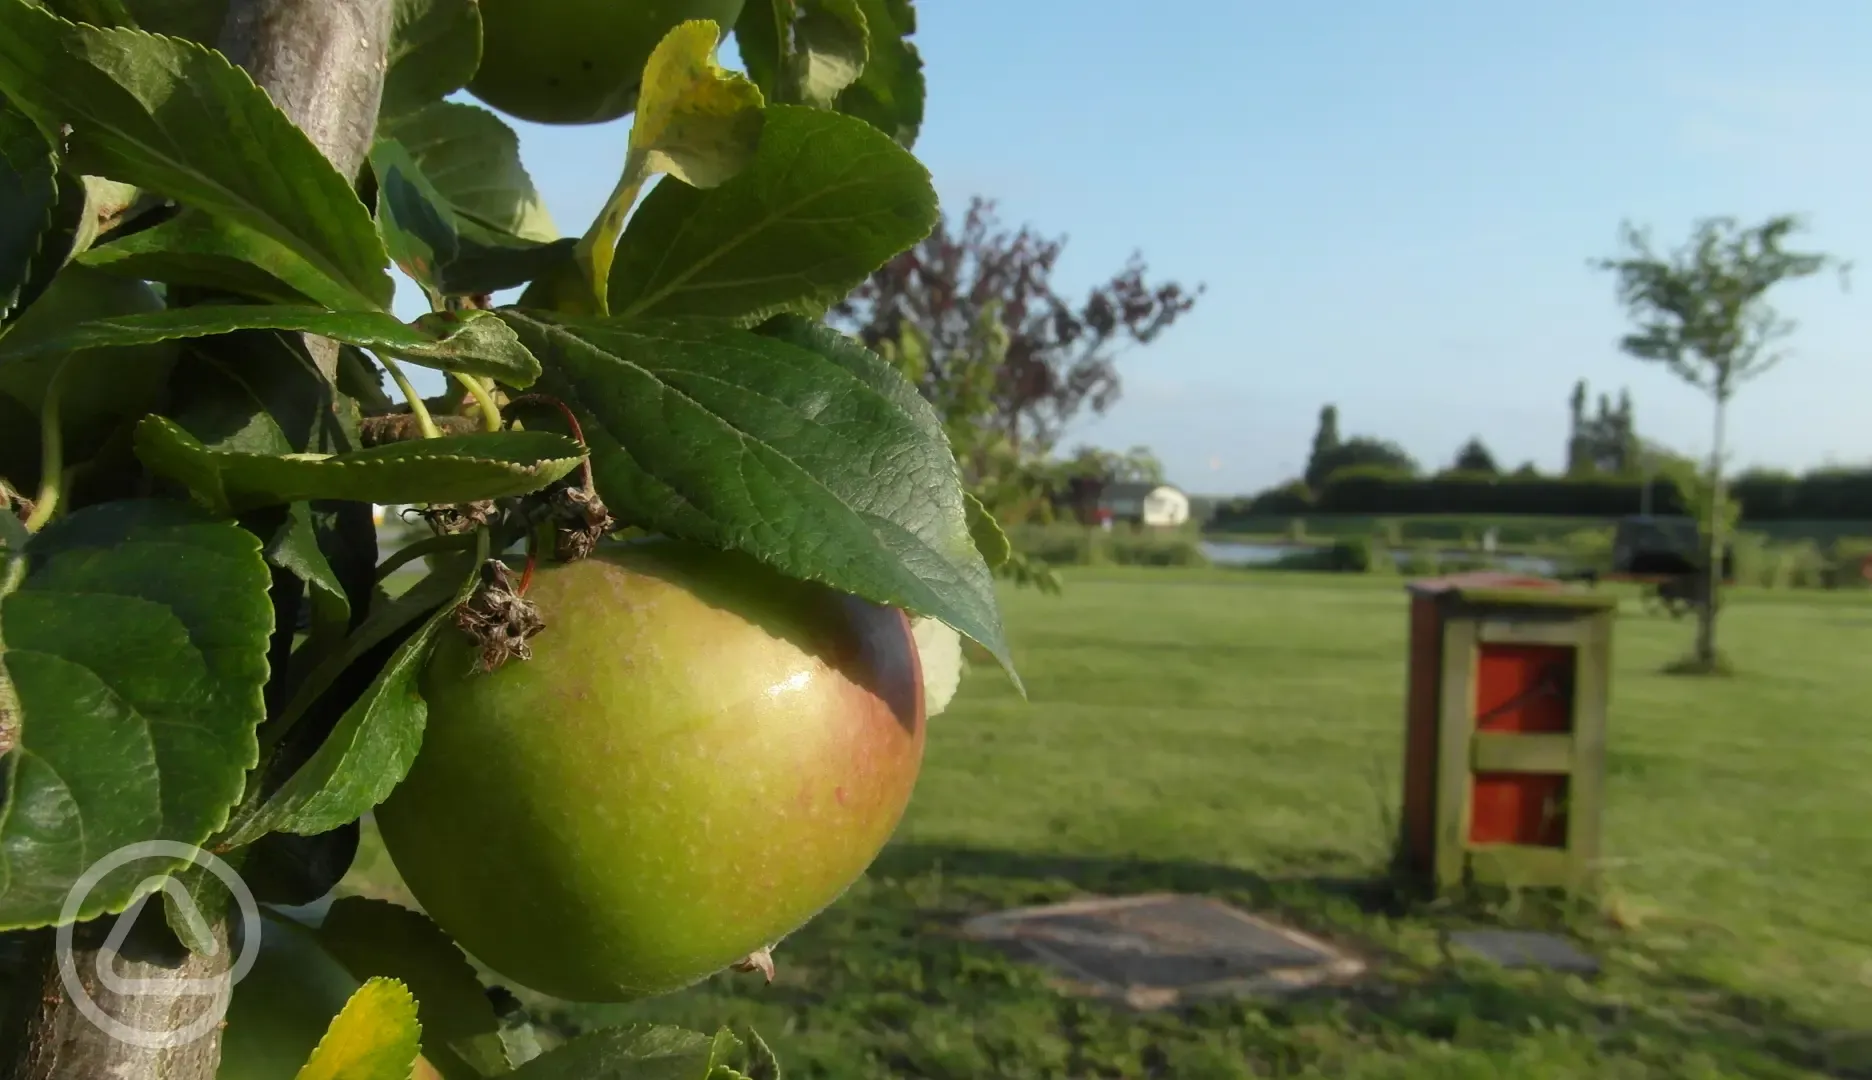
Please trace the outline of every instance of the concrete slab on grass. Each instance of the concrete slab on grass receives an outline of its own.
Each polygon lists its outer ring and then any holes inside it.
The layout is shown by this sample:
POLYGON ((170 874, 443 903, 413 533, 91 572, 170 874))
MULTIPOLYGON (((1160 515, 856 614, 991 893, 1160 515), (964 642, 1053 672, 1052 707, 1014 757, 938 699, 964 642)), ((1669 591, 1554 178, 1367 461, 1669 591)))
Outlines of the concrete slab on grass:
POLYGON ((1123 897, 1104 897, 980 916, 964 923, 963 934, 974 939, 999 943, 1056 971, 1061 990, 1117 1001, 1138 1009, 1166 1008, 1196 999, 1230 996, 1273 996, 1354 978, 1366 970, 1363 962, 1331 945, 1208 897, 1170 893, 1123 897))
POLYGON ((1599 960, 1579 949, 1565 936, 1547 932, 1483 929, 1452 932, 1448 937, 1450 944, 1463 948, 1507 968, 1541 968, 1556 971, 1590 975, 1599 972, 1599 960))

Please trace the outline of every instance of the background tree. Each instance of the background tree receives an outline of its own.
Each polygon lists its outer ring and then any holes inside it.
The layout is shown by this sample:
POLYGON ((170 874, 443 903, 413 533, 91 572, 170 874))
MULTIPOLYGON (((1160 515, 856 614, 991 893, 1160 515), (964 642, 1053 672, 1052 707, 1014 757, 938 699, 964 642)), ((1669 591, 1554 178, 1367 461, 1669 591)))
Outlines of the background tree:
POLYGON ((1067 476, 1091 479, 1103 484, 1118 483, 1139 483, 1164 484, 1166 475, 1162 463, 1148 447, 1135 446, 1125 451, 1114 451, 1083 445, 1063 462, 1061 468, 1067 476))
POLYGON ((1373 437, 1355 436, 1341 442, 1321 455, 1318 461, 1309 463, 1309 473, 1317 477, 1317 484, 1310 482, 1308 486, 1316 490, 1329 482, 1335 473, 1352 468, 1363 468, 1389 471, 1405 475, 1416 475, 1421 471, 1418 463, 1399 444, 1373 437))
POLYGON ((1331 470, 1332 456, 1341 445, 1341 440, 1336 405, 1329 403, 1321 407, 1317 426, 1303 477, 1308 486, 1317 489, 1331 470))
POLYGON ((1500 472, 1497 462, 1492 454, 1478 437, 1472 437, 1458 451, 1452 463, 1452 471, 1475 474, 1496 475, 1500 472))
POLYGON ((1084 411, 1101 414, 1119 398, 1122 388, 1116 360, 1126 347, 1150 343, 1192 308, 1202 289, 1148 281, 1146 265, 1138 256, 1076 303, 1066 300, 1051 281, 1066 240, 1044 238, 1027 226, 1011 232, 1000 225, 992 202, 976 197, 957 225, 945 217, 921 243, 886 264, 833 309, 834 319, 870 346, 901 339, 904 326, 915 327, 926 353, 919 385, 933 401, 944 395, 943 384, 962 375, 977 350, 980 320, 992 304, 1006 330, 1007 344, 989 394, 991 407, 983 419, 1023 451, 1050 452, 1066 427, 1084 411))
POLYGON ((1769 371, 1788 355, 1776 345, 1791 335, 1796 325, 1768 304, 1767 295, 1775 286, 1837 268, 1845 279, 1846 264, 1826 253, 1793 251, 1783 245, 1802 225, 1795 215, 1779 215, 1747 228, 1730 216, 1698 220, 1685 244, 1665 254, 1655 251, 1648 231, 1626 224, 1620 232, 1625 250, 1619 257, 1595 261, 1595 267, 1616 275, 1618 294, 1636 328, 1620 340, 1621 349, 1639 360, 1660 364, 1711 400, 1712 435, 1706 470, 1710 495, 1704 515, 1709 602, 1700 608, 1693 660, 1703 671, 1717 668, 1716 627, 1724 532, 1726 494, 1724 471, 1727 408, 1739 388, 1769 371))

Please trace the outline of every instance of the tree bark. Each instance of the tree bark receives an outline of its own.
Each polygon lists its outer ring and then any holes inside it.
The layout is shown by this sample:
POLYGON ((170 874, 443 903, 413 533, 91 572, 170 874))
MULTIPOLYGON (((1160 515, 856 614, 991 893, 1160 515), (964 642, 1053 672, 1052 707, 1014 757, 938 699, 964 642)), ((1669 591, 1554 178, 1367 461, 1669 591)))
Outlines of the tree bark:
MULTIPOLYGON (((393 0, 231 0, 219 47, 243 68, 344 176, 355 179, 374 139, 392 27, 393 0)), ((65 985, 51 929, 0 935, 0 1075, 21 1080, 213 1080, 219 1064, 219 1027, 181 1046, 145 1048, 115 1037, 86 1016, 65 985)), ((180 1030, 219 1004, 212 995, 169 993, 119 993, 99 979, 103 942, 116 920, 108 916, 76 927, 73 956, 81 987, 104 1014, 133 1029, 156 1032, 180 1030)), ((113 969, 119 978, 181 984, 181 980, 225 977, 230 960, 225 919, 211 927, 222 947, 211 957, 182 950, 162 924, 162 900, 151 896, 113 969)), ((306 343, 320 369, 336 380, 337 343, 308 336, 306 343)))
POLYGON ((1723 466, 1727 397, 1718 392, 1715 401, 1710 469, 1710 496, 1706 526, 1707 594, 1699 610, 1695 654, 1697 662, 1707 669, 1713 670, 1717 662, 1716 621, 1723 576, 1723 564, 1726 487, 1723 466))
MULTIPOLYGON (((393 0, 232 0, 218 47, 249 74, 345 178, 355 181, 373 142, 385 75, 394 8, 393 0)), ((305 342, 317 367, 335 382, 339 344, 307 335, 305 342)))

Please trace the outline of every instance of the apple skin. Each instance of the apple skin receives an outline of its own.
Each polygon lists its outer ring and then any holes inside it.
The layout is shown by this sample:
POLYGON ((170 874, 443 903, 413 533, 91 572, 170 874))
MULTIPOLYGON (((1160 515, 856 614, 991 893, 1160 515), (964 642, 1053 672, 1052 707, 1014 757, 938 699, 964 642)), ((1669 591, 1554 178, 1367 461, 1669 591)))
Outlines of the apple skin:
POLYGON ((645 64, 664 36, 680 22, 711 19, 726 34, 738 18, 746 0, 480 0, 484 56, 468 90, 487 105, 520 119, 545 124, 591 124, 611 121, 633 111, 645 64))
POLYGON ((440 638, 420 684, 429 712, 424 742, 408 777, 375 812, 385 846, 419 904, 466 950, 511 981, 565 1000, 629 1001, 684 988, 785 937, 838 898, 869 866, 899 823, 920 768, 925 735, 923 689, 916 648, 905 613, 780 575, 746 556, 653 537, 604 547, 587 560, 538 568, 527 594, 545 620, 530 659, 472 676, 473 646, 451 624, 440 638))
POLYGON ((252 968, 236 986, 226 1015, 217 1080, 292 1080, 317 1046, 332 1022, 361 983, 342 964, 322 948, 311 931, 283 917, 262 913, 261 939, 252 968))

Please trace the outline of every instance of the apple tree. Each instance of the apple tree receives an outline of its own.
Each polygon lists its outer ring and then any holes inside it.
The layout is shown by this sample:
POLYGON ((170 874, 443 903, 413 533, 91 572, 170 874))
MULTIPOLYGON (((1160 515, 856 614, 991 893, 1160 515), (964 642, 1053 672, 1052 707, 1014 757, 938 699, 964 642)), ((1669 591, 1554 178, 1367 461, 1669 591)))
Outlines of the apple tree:
POLYGON ((942 420, 897 367, 826 323, 827 312, 940 220, 931 178, 911 152, 924 103, 911 0, 0 0, 0 1008, 0 1067, 23 1077, 695 1078, 777 1077, 779 1067, 756 1033, 644 1027, 596 1031, 542 1053, 497 1015, 484 979, 566 998, 619 1001, 668 992, 725 969, 773 972, 773 947, 861 875, 897 823, 963 636, 1012 668, 992 585, 1007 546, 991 516, 968 497, 942 420), (560 235, 499 112, 544 123, 595 124, 630 115, 628 135, 593 126, 589 161, 618 171, 612 196, 579 235, 560 235), (370 814, 423 911, 333 893, 370 814), (392 313, 394 266, 419 287, 431 310, 410 321, 392 313), (380 534, 373 507, 405 507, 419 529, 380 534), (408 367, 444 372, 450 392, 423 399, 408 367), (715 53, 731 32, 748 74, 723 69, 715 53), (188 1028, 206 1015, 200 1038, 141 1039, 188 1028))

